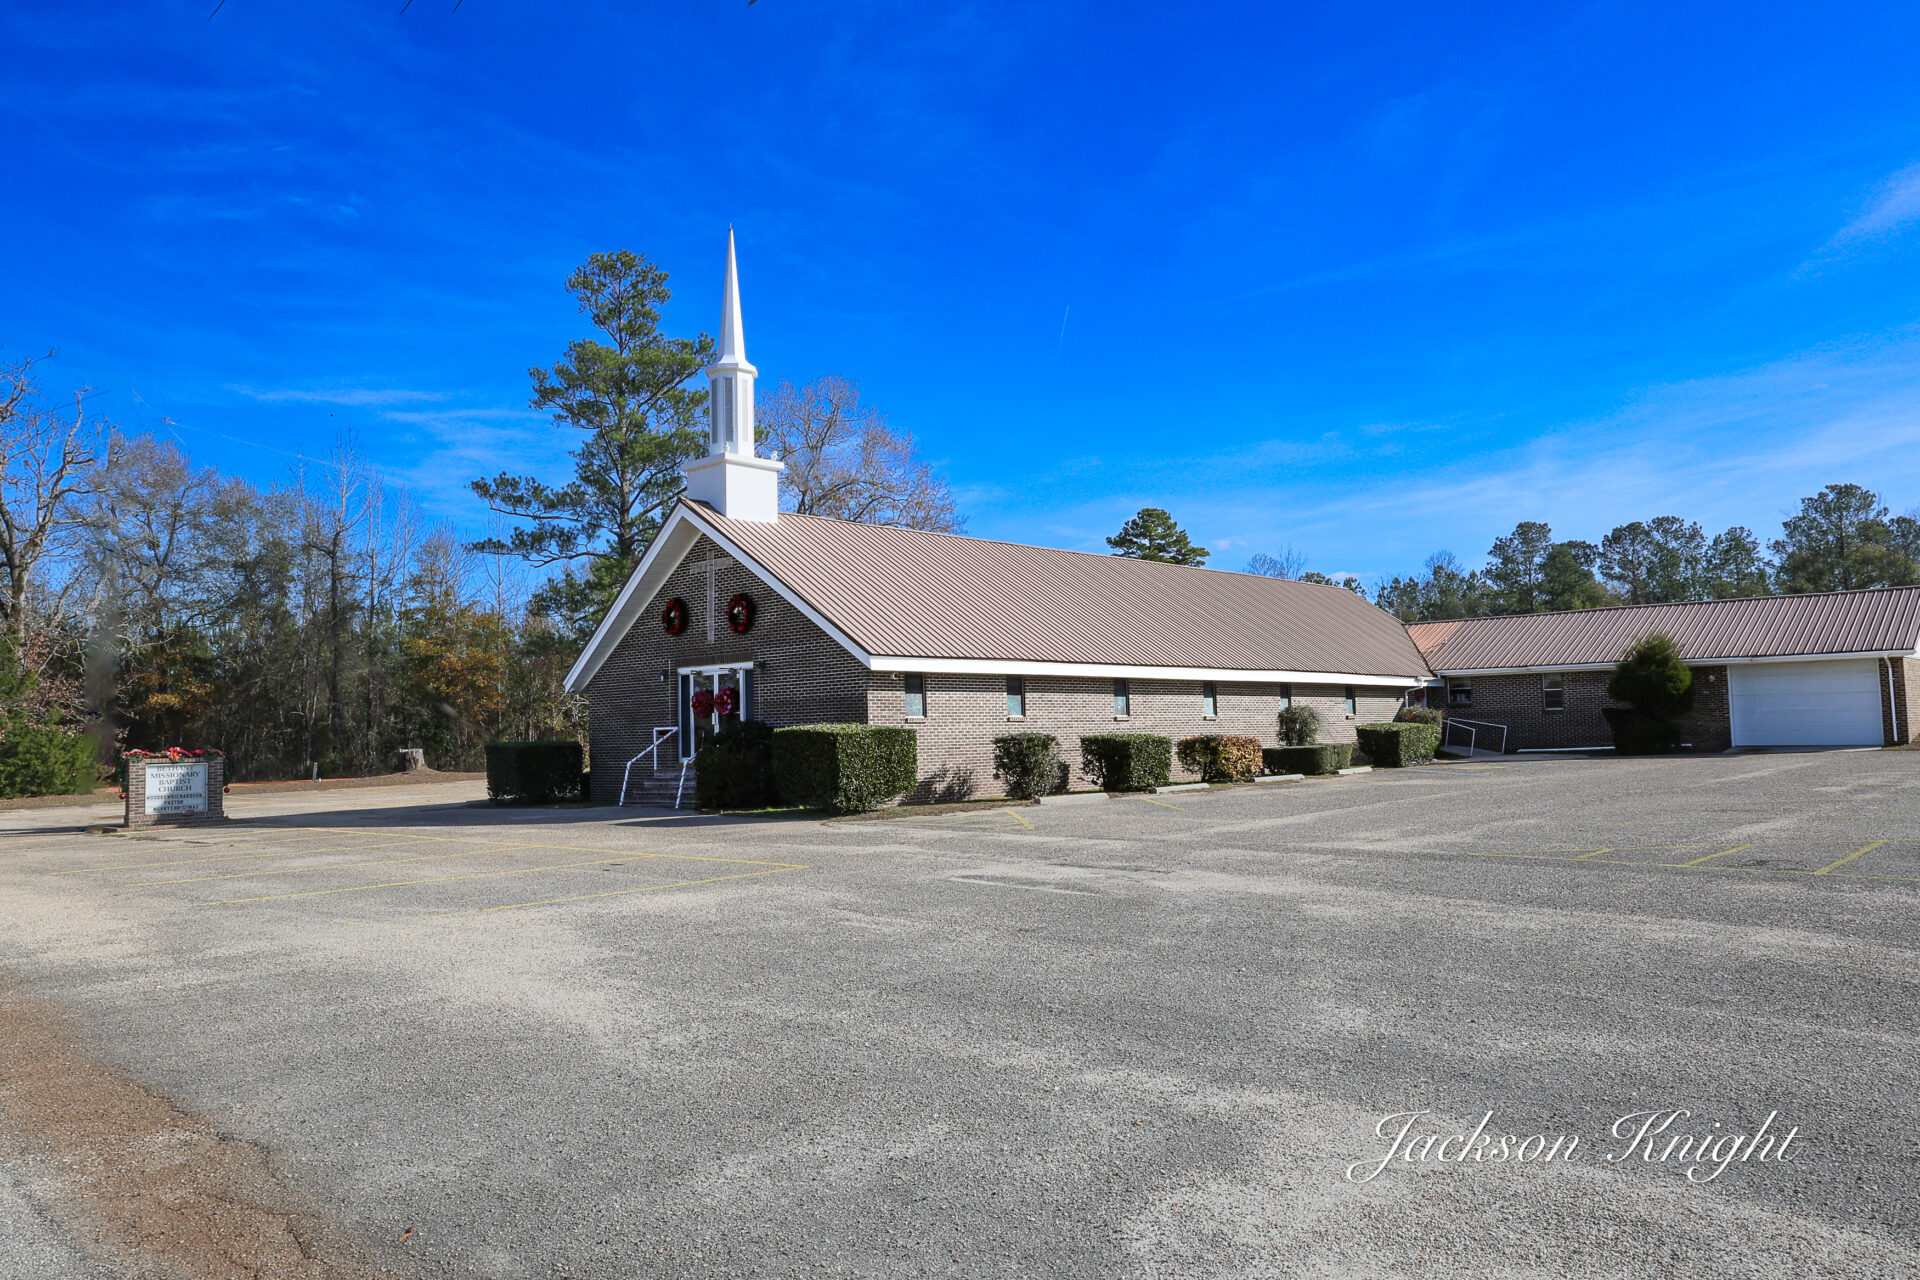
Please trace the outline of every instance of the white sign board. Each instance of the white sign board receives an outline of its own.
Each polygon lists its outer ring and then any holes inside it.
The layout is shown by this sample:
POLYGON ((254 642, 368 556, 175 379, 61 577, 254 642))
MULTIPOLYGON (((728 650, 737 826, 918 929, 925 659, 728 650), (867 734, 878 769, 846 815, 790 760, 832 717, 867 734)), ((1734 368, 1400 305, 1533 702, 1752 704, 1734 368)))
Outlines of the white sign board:
POLYGON ((202 813, 207 811, 207 764, 203 762, 189 763, 150 763, 145 768, 145 813, 151 815, 202 813))

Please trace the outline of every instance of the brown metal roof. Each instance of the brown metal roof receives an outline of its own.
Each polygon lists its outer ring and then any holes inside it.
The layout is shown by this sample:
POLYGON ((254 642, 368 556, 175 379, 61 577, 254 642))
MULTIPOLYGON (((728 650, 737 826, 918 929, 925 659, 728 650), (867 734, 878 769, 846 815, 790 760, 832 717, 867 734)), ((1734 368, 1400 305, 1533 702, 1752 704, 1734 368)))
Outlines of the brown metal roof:
POLYGON ((1118 557, 783 513, 773 524, 730 520, 695 502, 690 508, 871 655, 1236 670, 1349 673, 1420 679, 1429 673, 1398 620, 1344 588, 1118 557))
POLYGON ((1843 592, 1759 597, 1481 618, 1409 627, 1409 632, 1437 673, 1615 663, 1632 642, 1657 631, 1673 637, 1688 660, 1775 657, 1809 654, 1912 652, 1920 641, 1920 586, 1843 592))

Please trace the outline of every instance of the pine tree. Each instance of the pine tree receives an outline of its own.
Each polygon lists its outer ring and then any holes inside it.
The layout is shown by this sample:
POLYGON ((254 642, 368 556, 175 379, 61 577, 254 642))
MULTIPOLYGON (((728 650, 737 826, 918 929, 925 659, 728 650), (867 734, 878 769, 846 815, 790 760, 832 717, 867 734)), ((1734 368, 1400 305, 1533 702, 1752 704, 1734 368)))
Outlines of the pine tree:
POLYGON ((1206 548, 1194 546, 1186 533, 1176 525, 1167 511, 1155 508, 1144 508, 1128 521, 1119 533, 1107 540, 1115 555, 1183 565, 1203 565, 1209 554, 1206 548))

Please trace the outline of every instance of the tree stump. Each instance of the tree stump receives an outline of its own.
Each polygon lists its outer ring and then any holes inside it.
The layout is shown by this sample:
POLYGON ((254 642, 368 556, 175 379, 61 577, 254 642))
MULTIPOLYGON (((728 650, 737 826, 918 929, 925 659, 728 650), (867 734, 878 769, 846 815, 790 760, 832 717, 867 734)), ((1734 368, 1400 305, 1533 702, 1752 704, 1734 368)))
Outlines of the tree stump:
POLYGON ((392 771, 396 773, 422 771, 427 768, 424 756, 424 750, 420 748, 408 748, 396 751, 394 757, 392 771))

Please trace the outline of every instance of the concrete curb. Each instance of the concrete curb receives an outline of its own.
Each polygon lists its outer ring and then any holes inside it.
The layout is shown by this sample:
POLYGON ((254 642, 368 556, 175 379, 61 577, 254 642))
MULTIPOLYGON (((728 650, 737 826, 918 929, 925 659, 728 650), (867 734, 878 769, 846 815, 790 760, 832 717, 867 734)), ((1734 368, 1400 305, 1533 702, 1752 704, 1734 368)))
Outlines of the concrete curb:
POLYGON ((1266 775, 1255 777, 1253 781, 1260 784, 1271 783, 1297 782, 1306 780, 1304 774, 1286 774, 1284 775, 1266 775))
POLYGON ((1336 770, 1337 776, 1349 776, 1369 773, 1373 771, 1372 766, 1358 766, 1336 770))
POLYGON ((1105 802, 1110 798, 1106 792, 1063 794, 1037 797, 1037 803, 1041 805, 1069 805, 1086 803, 1105 802))
POLYGON ((1155 794, 1185 792, 1210 789, 1210 784, 1203 782, 1179 784, 1149 788, 1150 792, 1155 794))

